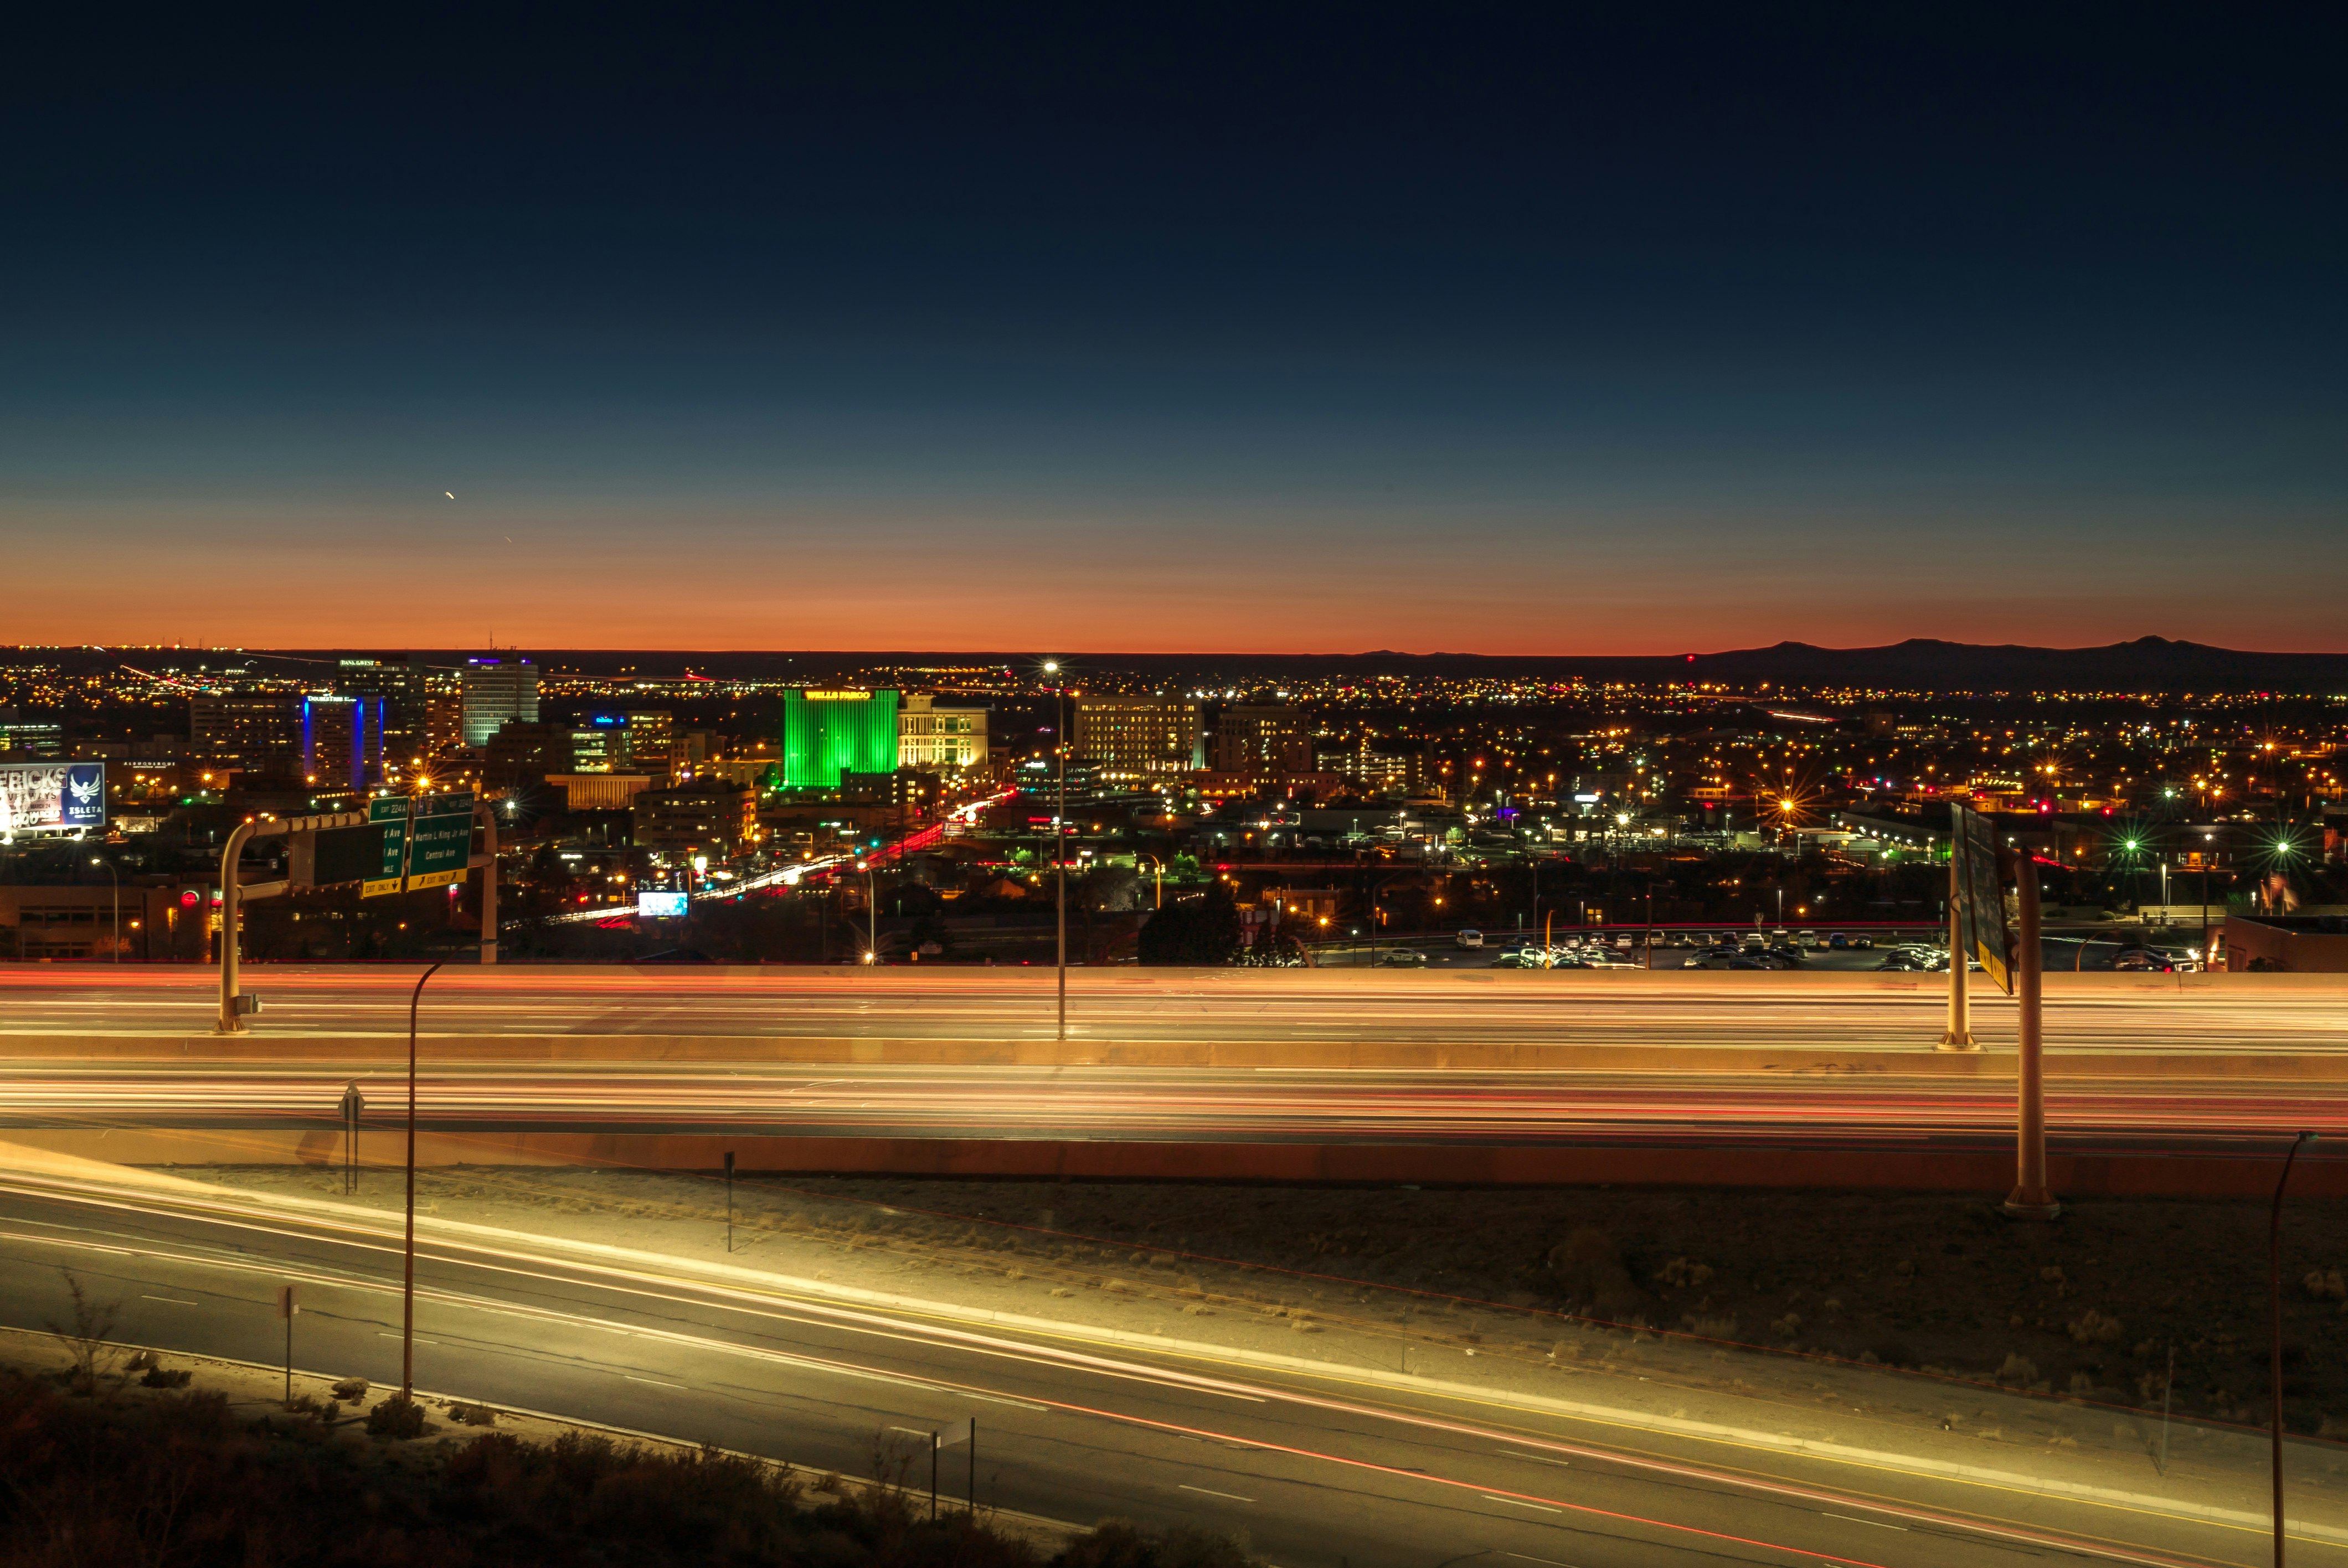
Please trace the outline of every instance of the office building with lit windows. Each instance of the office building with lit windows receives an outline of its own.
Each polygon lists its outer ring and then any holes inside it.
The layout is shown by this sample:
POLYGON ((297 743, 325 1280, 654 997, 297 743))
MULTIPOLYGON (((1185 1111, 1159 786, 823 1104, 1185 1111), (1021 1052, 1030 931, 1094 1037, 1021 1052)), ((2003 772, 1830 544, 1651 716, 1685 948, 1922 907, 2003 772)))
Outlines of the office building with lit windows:
POLYGON ((518 720, 533 724, 539 721, 539 671, 530 660, 509 656, 469 658, 462 672, 462 744, 471 748, 482 747, 508 721, 518 720))
POLYGON ((1147 697, 1138 698, 1083 696, 1073 704, 1072 749, 1075 755, 1097 765, 1104 780, 1128 781, 1202 769, 1205 761, 1200 702, 1187 699, 1147 697))
POLYGON ((928 773, 956 773, 986 764, 988 750, 988 713, 984 707, 942 705, 931 694, 906 695, 899 713, 899 766, 928 773))

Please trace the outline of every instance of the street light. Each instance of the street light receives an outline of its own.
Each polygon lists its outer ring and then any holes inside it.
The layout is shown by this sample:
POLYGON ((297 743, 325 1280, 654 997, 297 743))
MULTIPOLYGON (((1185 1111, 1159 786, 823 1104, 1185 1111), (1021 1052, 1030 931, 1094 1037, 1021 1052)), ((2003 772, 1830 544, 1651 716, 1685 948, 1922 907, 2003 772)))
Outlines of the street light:
POLYGON ((1055 820, 1056 1039, 1066 1040, 1066 926, 1065 845, 1066 828, 1066 793, 1067 749, 1065 682, 1057 680, 1061 667, 1056 660, 1045 660, 1042 665, 1043 673, 1055 678, 1056 713, 1055 747, 1057 759, 1055 820))
POLYGON ((417 1092, 417 1011, 424 985, 447 960, 434 961, 420 976, 412 993, 408 1035, 408 1084, 406 1147, 406 1208, 404 1257, 402 1357, 402 1401, 413 1401, 414 1302, 417 1092))
POLYGON ((111 937, 112 961, 119 964, 122 948, 119 901, 119 887, 118 874, 113 865, 102 857, 93 856, 89 864, 108 869, 113 886, 111 937))
POLYGON ((2282 1470, 2284 1422, 2282 1370, 2283 1367, 2280 1223, 2285 1190, 2300 1148, 2317 1140, 2315 1132, 2302 1131, 2295 1134, 2278 1181, 2271 1211, 2270 1243, 2271 1286, 2271 1383, 2273 1568, 2283 1568, 2285 1548, 2282 1470))

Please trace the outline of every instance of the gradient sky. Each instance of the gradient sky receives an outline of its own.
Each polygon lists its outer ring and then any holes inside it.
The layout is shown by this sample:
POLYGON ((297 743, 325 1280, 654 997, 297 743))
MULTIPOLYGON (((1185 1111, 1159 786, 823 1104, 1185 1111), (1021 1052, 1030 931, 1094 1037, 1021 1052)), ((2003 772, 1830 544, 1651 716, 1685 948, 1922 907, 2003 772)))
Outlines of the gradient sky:
POLYGON ((1925 636, 2070 645, 2157 633, 2251 648, 2348 651, 2348 248, 2340 24, 2117 7, 1901 19, 1859 6, 1708 12, 1617 6, 1604 24, 1459 7, 1257 6, 1024 10, 1015 20, 870 5, 747 21, 715 10, 658 34, 588 7, 386 12, 380 22, 101 17, 104 36, 35 31, 8 69, 0 263, 0 641, 447 645, 1642 652, 1925 636))

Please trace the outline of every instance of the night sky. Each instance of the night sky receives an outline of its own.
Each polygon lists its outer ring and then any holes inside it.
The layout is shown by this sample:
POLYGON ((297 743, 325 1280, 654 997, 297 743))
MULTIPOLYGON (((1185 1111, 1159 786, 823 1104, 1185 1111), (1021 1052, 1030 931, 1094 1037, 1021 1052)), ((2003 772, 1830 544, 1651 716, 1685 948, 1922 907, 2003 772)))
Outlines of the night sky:
POLYGON ((0 641, 448 645, 1646 652, 1923 637, 2072 645, 2157 633, 2241 647, 2348 651, 2348 190, 2340 23, 2219 7, 1882 8, 1509 10, 1246 5, 949 13, 866 5, 656 24, 573 5, 505 12, 335 7, 333 19, 175 14, 36 26, 9 45, 0 257, 0 641))

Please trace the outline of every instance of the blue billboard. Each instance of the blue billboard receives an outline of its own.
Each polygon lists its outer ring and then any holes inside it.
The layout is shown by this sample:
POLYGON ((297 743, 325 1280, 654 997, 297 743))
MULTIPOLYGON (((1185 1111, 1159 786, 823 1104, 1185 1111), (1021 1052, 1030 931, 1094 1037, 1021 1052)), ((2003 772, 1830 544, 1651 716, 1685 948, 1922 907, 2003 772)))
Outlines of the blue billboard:
POLYGON ((687 915, 687 896, 684 891, 640 889, 637 897, 637 915, 644 918, 682 918, 687 915))

